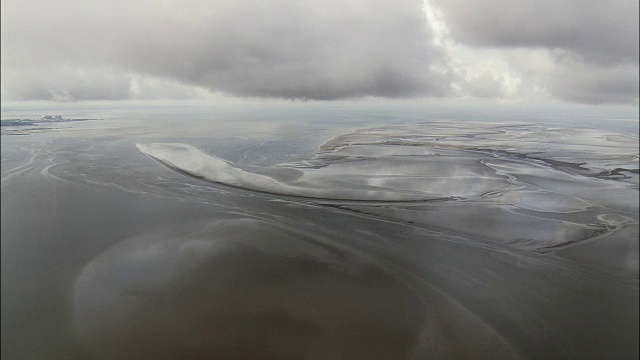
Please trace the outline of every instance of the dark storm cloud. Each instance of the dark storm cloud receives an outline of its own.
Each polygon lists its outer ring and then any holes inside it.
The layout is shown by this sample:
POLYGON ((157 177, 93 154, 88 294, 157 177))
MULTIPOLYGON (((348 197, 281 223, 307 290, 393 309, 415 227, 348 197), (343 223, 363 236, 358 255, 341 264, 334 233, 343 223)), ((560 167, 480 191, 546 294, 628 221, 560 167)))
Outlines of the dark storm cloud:
POLYGON ((555 65, 552 71, 541 65, 539 70, 529 69, 535 75, 526 74, 523 80, 528 87, 535 82, 544 88, 554 97, 566 100, 588 103, 638 103, 639 24, 638 15, 639 2, 635 0, 615 0, 611 1, 589 0, 568 0, 564 1, 548 0, 531 1, 527 0, 496 0, 488 2, 481 2, 466 0, 431 0, 440 11, 454 39, 471 47, 488 47, 506 49, 547 49, 555 65))
POLYGON ((331 99, 367 96, 402 97, 425 95, 441 96, 450 93, 450 76, 443 66, 444 53, 432 43, 428 25, 420 1, 298 1, 287 0, 267 1, 208 1, 192 0, 184 2, 106 1, 3 1, 2 38, 3 85, 10 96, 18 98, 56 99, 120 98, 132 95, 120 85, 130 80, 130 73, 172 80, 238 96, 331 99), (84 75, 68 69, 85 68, 84 75))

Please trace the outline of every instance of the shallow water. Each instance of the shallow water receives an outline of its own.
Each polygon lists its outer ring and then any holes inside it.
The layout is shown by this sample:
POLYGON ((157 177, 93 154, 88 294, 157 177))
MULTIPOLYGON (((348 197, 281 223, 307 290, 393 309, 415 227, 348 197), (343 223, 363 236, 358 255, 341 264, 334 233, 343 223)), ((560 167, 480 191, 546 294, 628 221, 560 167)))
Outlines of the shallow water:
POLYGON ((446 120, 425 110, 371 112, 360 109, 100 109, 73 109, 78 114, 103 120, 57 124, 55 128, 26 127, 2 131, 2 358, 292 358, 320 359, 507 358, 638 358, 638 122, 586 121, 587 127, 574 118, 547 120, 525 116, 470 121, 462 115, 446 120))

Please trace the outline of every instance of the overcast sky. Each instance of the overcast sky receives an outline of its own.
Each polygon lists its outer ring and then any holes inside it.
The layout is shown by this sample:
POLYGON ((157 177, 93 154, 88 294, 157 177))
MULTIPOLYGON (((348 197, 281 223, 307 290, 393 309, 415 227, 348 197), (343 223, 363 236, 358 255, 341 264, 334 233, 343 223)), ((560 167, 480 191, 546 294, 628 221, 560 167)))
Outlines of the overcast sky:
POLYGON ((1 39, 2 99, 13 100, 93 100, 218 98, 222 97, 327 100, 370 98, 466 100, 498 101, 563 101, 592 104, 638 104, 639 69, 638 0, 426 0, 262 0, 2 0, 1 39))

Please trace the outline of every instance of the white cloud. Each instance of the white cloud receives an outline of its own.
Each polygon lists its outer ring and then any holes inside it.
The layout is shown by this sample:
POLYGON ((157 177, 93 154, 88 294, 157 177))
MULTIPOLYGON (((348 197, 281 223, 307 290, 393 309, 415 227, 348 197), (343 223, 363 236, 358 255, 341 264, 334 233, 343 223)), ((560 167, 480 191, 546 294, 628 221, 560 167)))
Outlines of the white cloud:
POLYGON ((429 0, 427 7, 431 18, 436 18, 439 41, 446 49, 457 72, 463 75, 461 83, 456 85, 462 94, 500 96, 517 99, 546 100, 557 99, 585 103, 615 103, 638 104, 638 1, 616 0, 611 2, 570 0, 562 2, 547 0, 533 2, 524 0, 499 0, 481 4, 468 0, 429 0), (500 82, 505 92, 492 94, 488 91, 492 82, 500 82))

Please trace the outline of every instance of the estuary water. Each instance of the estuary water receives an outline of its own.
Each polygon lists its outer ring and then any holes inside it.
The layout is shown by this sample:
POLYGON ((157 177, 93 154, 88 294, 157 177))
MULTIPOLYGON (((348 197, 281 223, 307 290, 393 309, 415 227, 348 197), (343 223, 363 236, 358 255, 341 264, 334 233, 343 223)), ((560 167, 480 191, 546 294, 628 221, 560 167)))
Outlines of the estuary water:
POLYGON ((636 114, 547 111, 449 111, 420 108, 291 105, 283 106, 223 107, 74 107, 2 109, 2 359, 444 359, 637 359, 639 351, 638 274, 638 119, 636 114), (59 115, 68 121, 42 121, 42 114, 59 115))

